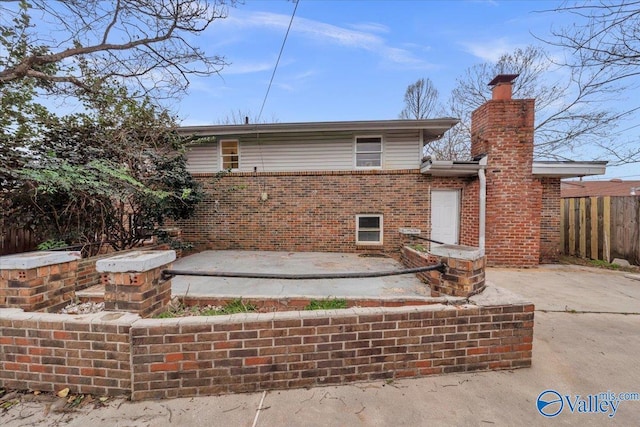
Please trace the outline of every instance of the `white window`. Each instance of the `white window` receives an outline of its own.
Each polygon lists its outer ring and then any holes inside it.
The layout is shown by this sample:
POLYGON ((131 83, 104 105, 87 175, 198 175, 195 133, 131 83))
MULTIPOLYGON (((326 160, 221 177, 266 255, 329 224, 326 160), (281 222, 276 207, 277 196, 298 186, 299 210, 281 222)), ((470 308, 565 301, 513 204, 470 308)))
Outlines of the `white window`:
POLYGON ((239 167, 239 144, 237 140, 222 140, 220 143, 221 170, 238 169, 239 167))
POLYGON ((383 215, 356 215, 356 244, 365 245, 379 245, 383 243, 383 215))
POLYGON ((355 146, 355 164, 356 168, 381 168, 382 164, 382 138, 379 136, 364 136, 362 137, 356 137, 355 146))

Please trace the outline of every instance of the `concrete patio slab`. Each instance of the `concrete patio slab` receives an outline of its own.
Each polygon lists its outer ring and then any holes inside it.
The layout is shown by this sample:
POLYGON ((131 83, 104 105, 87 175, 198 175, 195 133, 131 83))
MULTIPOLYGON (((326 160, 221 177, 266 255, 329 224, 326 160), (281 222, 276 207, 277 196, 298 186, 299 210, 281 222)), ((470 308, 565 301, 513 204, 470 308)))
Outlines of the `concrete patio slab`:
MULTIPOLYGON (((360 279, 286 280, 177 276, 172 279, 172 295, 185 296, 258 297, 292 297, 307 296, 323 298, 336 297, 430 297, 429 288, 413 274, 360 279)), ((177 260, 173 265, 174 270, 212 271, 266 273, 298 274, 383 271, 404 269, 403 265, 391 258, 364 256, 352 253, 241 251, 226 250, 228 251, 206 251, 177 260)))
POLYGON ((640 313, 640 281, 632 279, 628 273, 596 268, 572 265, 544 265, 537 268, 525 269, 488 268, 486 272, 487 281, 510 290, 535 303, 537 311, 580 311, 618 313, 640 313))

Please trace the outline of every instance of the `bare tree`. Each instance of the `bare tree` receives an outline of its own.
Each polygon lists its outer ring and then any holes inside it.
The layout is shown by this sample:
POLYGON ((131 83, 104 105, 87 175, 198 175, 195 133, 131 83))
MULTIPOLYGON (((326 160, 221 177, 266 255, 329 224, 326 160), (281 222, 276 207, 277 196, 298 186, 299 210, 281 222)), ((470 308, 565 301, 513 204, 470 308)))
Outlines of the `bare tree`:
POLYGON ((217 124, 226 125, 241 125, 245 124, 268 123, 278 123, 279 121, 274 115, 269 120, 262 118, 255 114, 250 110, 243 110, 239 109, 237 110, 231 110, 229 114, 222 119, 217 119, 217 124))
POLYGON ((214 21, 226 15, 226 0, 156 0, 150 1, 128 0, 104 1, 100 0, 64 1, 36 0, 6 1, 0 5, 0 41, 7 54, 0 57, 0 86, 25 79, 36 79, 41 86, 61 90, 75 89, 90 90, 106 79, 115 78, 127 81, 134 79, 143 92, 170 96, 185 90, 192 75, 206 76, 218 72, 225 64, 223 58, 206 53, 194 43, 194 37, 205 30, 214 21), (39 21, 35 26, 32 18, 37 16, 39 21))
MULTIPOLYGON (((450 143, 459 148, 448 152, 461 153, 460 147, 470 143, 470 113, 491 98, 491 91, 487 84, 496 74, 519 74, 513 86, 514 98, 532 98, 536 100, 535 147, 535 154, 537 158, 564 159, 578 152, 582 155, 585 147, 598 149, 595 157, 612 157, 603 148, 610 145, 612 132, 616 125, 628 112, 618 112, 606 106, 606 102, 614 100, 618 94, 615 88, 608 85, 601 84, 603 76, 596 72, 589 72, 580 68, 571 69, 569 73, 560 72, 548 58, 544 50, 539 47, 530 46, 524 49, 517 49, 512 53, 503 55, 497 63, 484 63, 469 68, 462 77, 457 79, 457 86, 452 92, 448 105, 447 114, 461 118, 460 131, 450 136, 450 143)), ((439 141, 442 145, 448 141, 439 141)))
MULTIPOLYGON (((552 30, 553 39, 540 39, 553 46, 564 49, 567 53, 566 57, 555 59, 559 64, 572 70, 573 73, 588 74, 597 77, 588 82, 590 91, 604 93, 619 93, 624 89, 637 89, 640 83, 640 0, 621 0, 617 1, 606 0, 598 2, 584 2, 572 4, 566 3, 548 12, 573 15, 572 25, 552 30)), ((625 131, 639 126, 635 124, 596 144, 607 156, 613 164, 633 163, 640 162, 640 137, 624 138, 625 131)), ((627 103, 624 112, 628 117, 640 110, 640 104, 636 98, 627 103)))
POLYGON ((439 93, 429 78, 420 78, 414 83, 409 85, 406 90, 404 97, 405 106, 399 115, 399 119, 425 119, 434 115, 438 107, 439 93))
POLYGON ((640 26, 640 1, 632 1, 626 0, 616 1, 607 0, 598 2, 585 2, 573 5, 565 3, 551 12, 571 14, 575 18, 571 26, 553 30, 554 40, 544 40, 549 44, 567 49, 569 53, 567 60, 562 64, 573 68, 588 69, 596 69, 607 68, 607 77, 601 79, 601 84, 609 84, 620 80, 631 79, 640 76, 640 34, 638 30, 640 26))

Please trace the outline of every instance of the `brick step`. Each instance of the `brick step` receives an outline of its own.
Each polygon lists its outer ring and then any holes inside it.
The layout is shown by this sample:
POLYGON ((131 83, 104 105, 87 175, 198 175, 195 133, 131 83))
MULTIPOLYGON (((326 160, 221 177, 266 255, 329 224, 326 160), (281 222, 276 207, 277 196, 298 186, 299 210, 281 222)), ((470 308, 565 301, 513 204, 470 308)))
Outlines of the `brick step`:
POLYGON ((76 298, 81 302, 90 302, 97 303, 104 302, 105 286, 101 284, 95 285, 80 291, 76 291, 76 298))

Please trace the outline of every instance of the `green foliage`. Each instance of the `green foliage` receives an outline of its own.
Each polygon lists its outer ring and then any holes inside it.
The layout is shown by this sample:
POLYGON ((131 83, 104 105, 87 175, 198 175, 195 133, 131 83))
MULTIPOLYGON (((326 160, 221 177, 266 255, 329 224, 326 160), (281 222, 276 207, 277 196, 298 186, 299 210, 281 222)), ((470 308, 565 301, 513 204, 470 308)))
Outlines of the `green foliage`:
POLYGON ((90 243, 106 240, 117 250, 134 247, 168 219, 186 218, 193 214, 196 204, 203 198, 200 186, 187 171, 182 139, 176 136, 174 119, 165 110, 159 109, 149 102, 127 98, 125 89, 113 83, 93 96, 84 95, 85 112, 61 117, 39 108, 33 108, 33 100, 25 100, 23 111, 37 111, 36 129, 18 134, 20 126, 16 118, 5 112, 0 114, 10 124, 1 130, 1 140, 13 142, 0 148, 0 180, 6 195, 2 212, 3 220, 39 231, 43 238, 73 242, 90 243))
POLYGON ((347 300, 342 298, 331 298, 333 299, 314 300, 310 300, 309 304, 303 308, 306 310, 320 310, 343 309, 348 308, 347 300))
POLYGON ((64 241, 49 239, 51 240, 44 241, 37 245, 37 249, 42 251, 46 250, 57 249, 62 248, 67 246, 67 243, 64 241))
POLYGON ((610 263, 606 261, 602 260, 590 260, 589 263, 595 267, 610 269, 616 270, 620 269, 620 265, 610 263))
POLYGON ((410 244, 409 247, 419 252, 428 252, 426 248, 421 244, 410 244))

